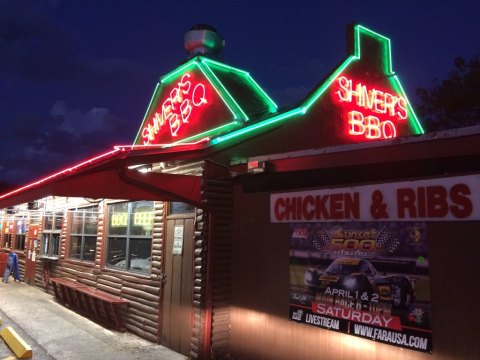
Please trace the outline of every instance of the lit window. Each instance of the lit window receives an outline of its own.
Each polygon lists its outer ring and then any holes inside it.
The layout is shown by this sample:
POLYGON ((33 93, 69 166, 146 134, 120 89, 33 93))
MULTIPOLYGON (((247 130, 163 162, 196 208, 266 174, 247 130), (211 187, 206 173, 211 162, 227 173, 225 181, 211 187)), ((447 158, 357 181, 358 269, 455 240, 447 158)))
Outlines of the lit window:
POLYGON ((97 233, 98 217, 97 209, 93 207, 76 210, 70 214, 70 231, 69 254, 69 258, 84 261, 95 261, 97 233))
POLYGON ((16 220, 15 225, 16 225, 15 230, 15 241, 14 248, 17 250, 23 251, 25 248, 26 231, 27 227, 27 223, 26 219, 22 219, 20 220, 16 220))
POLYGON ((62 227, 64 213, 49 213, 45 215, 44 222, 44 226, 42 234, 42 239, 40 253, 40 257, 58 258, 59 254, 59 250, 60 238, 62 227))
POLYGON ((13 221, 11 222, 6 222, 4 223, 3 232, 3 247, 9 249, 11 248, 12 244, 13 234, 14 230, 14 226, 13 221))
POLYGON ((128 202, 109 205, 108 210, 108 232, 107 255, 107 267, 115 268, 123 270, 147 273, 151 272, 151 255, 153 224, 153 202, 149 201, 140 201, 138 202, 128 202))

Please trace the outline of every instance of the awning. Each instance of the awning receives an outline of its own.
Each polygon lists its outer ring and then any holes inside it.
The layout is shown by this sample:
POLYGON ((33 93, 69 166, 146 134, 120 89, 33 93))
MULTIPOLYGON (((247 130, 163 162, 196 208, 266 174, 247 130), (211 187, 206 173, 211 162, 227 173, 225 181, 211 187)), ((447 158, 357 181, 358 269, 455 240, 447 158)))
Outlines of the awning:
POLYGON ((200 202, 200 196, 201 178, 197 176, 172 174, 152 172, 143 173, 128 169, 131 159, 129 159, 129 153, 120 148, 106 153, 49 176, 0 196, 0 209, 39 199, 47 196, 80 197, 99 199, 103 198, 133 200, 181 201, 199 206, 200 202))

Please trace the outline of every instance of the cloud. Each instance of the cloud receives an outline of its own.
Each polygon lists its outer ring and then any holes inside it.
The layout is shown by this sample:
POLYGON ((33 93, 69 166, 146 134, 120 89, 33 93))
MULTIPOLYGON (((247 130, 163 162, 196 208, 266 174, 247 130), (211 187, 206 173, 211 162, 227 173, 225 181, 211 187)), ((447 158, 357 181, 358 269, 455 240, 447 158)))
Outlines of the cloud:
POLYGON ((70 108, 66 102, 58 101, 52 105, 49 116, 38 116, 30 114, 25 114, 14 119, 4 130, 10 136, 3 141, 2 147, 16 149, 1 156, 0 167, 2 169, 2 178, 9 182, 24 183, 71 165, 85 158, 108 150, 117 143, 132 143, 133 139, 120 138, 125 134, 124 128, 128 128, 128 121, 116 116, 108 108, 91 108, 85 111, 75 108, 70 108))
MULTIPOLYGON (((84 47, 80 50, 79 39, 71 34, 72 29, 61 27, 62 22, 53 18, 61 6, 61 1, 8 1, 0 0, 0 119, 3 133, 9 135, 0 142, 0 180, 21 183, 31 180, 92 155, 109 149, 115 143, 132 143, 137 123, 116 115, 116 111, 124 116, 135 116, 134 106, 125 101, 150 88, 155 74, 149 69, 129 59, 114 56, 102 57, 87 56, 89 44, 80 44, 84 47)), ((147 99, 142 98, 142 107, 147 99)))
MULTIPOLYGON (((77 40, 70 36, 68 30, 58 26, 52 18, 49 2, 41 1, 0 1, 0 72, 9 72, 21 78, 34 82, 51 82, 58 81, 69 82, 77 86, 81 85, 85 87, 98 86, 102 88, 125 85, 130 83, 143 82, 147 79, 152 78, 152 71, 130 60, 116 57, 106 58, 89 58, 79 54, 77 50, 78 45, 77 40)), ((54 1, 52 7, 58 6, 54 1)))
POLYGON ((5 70, 13 73, 22 78, 34 81, 56 80, 66 78, 73 69, 75 64, 74 55, 69 41, 62 31, 54 26, 46 7, 42 2, 18 1, 1 1, 0 6, 0 54, 0 65, 5 70))

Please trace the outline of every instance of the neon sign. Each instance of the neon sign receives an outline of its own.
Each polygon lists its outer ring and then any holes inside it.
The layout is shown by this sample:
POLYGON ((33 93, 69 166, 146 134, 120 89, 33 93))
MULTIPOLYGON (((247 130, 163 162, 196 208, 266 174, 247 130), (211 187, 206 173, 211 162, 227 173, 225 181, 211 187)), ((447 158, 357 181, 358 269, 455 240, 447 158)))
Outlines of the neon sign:
POLYGON ((161 113, 155 112, 151 120, 142 130, 143 145, 149 145, 155 140, 156 136, 168 122, 171 137, 177 137, 179 131, 183 124, 188 123, 195 109, 207 104, 206 95, 206 86, 201 83, 194 84, 190 79, 191 75, 186 72, 182 77, 175 88, 171 90, 168 97, 163 103, 161 107, 161 113))
POLYGON ((393 120, 399 121, 406 120, 408 116, 407 111, 407 102, 405 98, 401 96, 396 96, 386 92, 371 88, 360 82, 355 83, 350 79, 344 76, 339 76, 336 82, 339 89, 334 93, 339 102, 352 104, 357 110, 350 110, 347 115, 348 121, 348 134, 354 136, 363 136, 368 139, 385 139, 397 137, 397 128, 393 120), (365 110, 380 115, 366 115, 365 110))
MULTIPOLYGON (((133 225, 136 226, 151 227, 153 223, 154 217, 153 212, 147 212, 135 212, 134 214, 133 225)), ((118 213, 112 213, 111 218, 111 227, 126 227, 128 224, 128 212, 120 212, 118 213)))

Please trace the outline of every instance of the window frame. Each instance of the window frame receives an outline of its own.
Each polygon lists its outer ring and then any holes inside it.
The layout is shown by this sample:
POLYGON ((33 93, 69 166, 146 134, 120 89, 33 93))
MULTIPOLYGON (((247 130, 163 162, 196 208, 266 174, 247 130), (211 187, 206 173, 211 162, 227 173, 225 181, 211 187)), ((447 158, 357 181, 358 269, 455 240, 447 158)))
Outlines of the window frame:
POLYGON ((104 268, 114 270, 144 275, 151 275, 151 262, 153 241, 154 213, 155 210, 154 201, 143 200, 141 201, 118 202, 107 204, 106 208, 105 225, 105 243, 104 268), (151 205, 152 218, 150 235, 141 235, 132 233, 132 220, 134 217, 134 213, 132 210, 137 203, 150 203, 151 205), (150 265, 148 270, 133 269, 131 262, 131 253, 132 243, 139 240, 149 240, 150 244, 150 256, 145 259, 150 259, 150 265), (111 233, 112 211, 113 206, 127 203, 126 224, 126 229, 124 234, 113 234, 111 233), (119 239, 125 239, 125 258, 117 262, 125 261, 125 266, 119 266, 115 264, 110 264, 109 262, 112 240, 117 240, 119 239))
POLYGON ((20 219, 18 218, 14 220, 14 231, 13 248, 15 251, 19 251, 23 252, 25 251, 26 241, 26 237, 28 230, 28 219, 26 218, 22 218, 20 219), (24 222, 23 228, 23 232, 18 231, 19 229, 18 223, 20 222, 24 222), (19 243, 23 244, 21 245, 23 246, 19 247, 19 243))
POLYGON ((68 236, 68 245, 67 252, 66 256, 69 261, 79 261, 85 263, 92 264, 95 262, 97 253, 98 229, 99 223, 99 215, 98 206, 88 206, 69 211, 67 222, 68 236), (95 238, 95 243, 93 256, 93 260, 85 259, 84 257, 85 247, 85 243, 87 238, 95 238), (92 214, 96 215, 96 220, 95 233, 88 233, 85 231, 87 224, 85 220, 87 215, 92 215, 92 214), (72 241, 74 237, 78 237, 81 239, 80 244, 80 258, 75 257, 72 253, 73 248, 72 241), (82 228, 81 233, 73 232, 74 221, 74 217, 80 214, 82 215, 82 228))
POLYGON ((63 225, 65 220, 65 212, 57 211, 53 211, 45 214, 44 215, 42 230, 42 236, 40 244, 40 251, 39 258, 58 260, 60 255, 60 250, 61 234, 63 229, 63 225), (61 225, 59 229, 56 226, 59 216, 61 219, 61 225), (51 216, 53 220, 47 222, 47 217, 51 216), (51 229, 46 229, 47 224, 51 224, 51 229), (47 247, 45 250, 45 245, 47 242, 47 247))
POLYGON ((15 230, 15 225, 14 227, 15 221, 11 219, 10 220, 6 220, 2 222, 2 227, 1 231, 2 235, 0 246, 5 250, 11 250, 13 247, 13 242, 15 238, 14 236, 15 230), (8 239, 8 247, 7 244, 7 237, 8 239))

